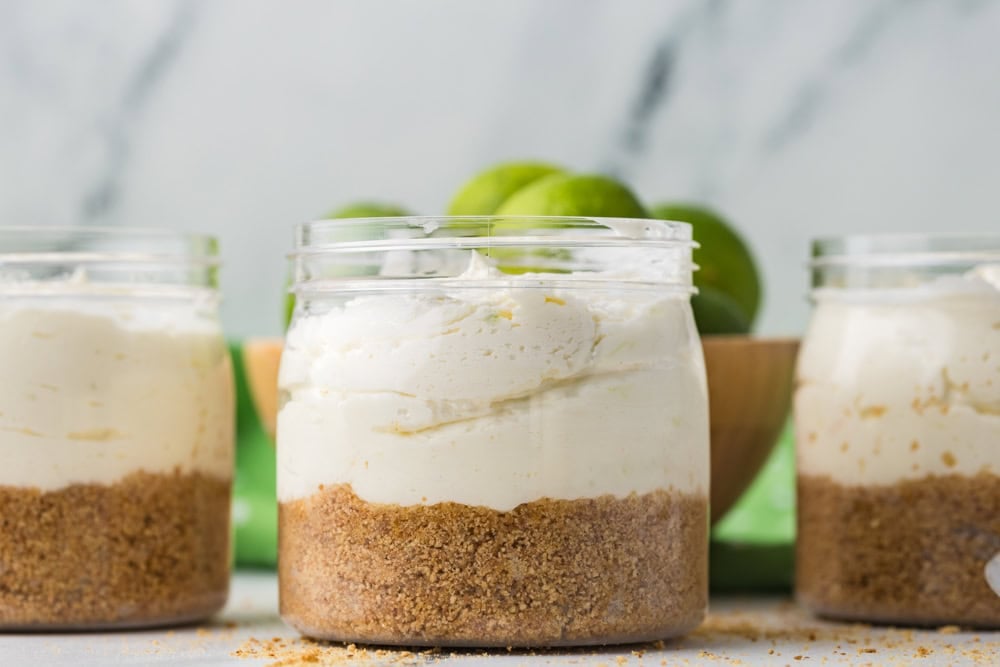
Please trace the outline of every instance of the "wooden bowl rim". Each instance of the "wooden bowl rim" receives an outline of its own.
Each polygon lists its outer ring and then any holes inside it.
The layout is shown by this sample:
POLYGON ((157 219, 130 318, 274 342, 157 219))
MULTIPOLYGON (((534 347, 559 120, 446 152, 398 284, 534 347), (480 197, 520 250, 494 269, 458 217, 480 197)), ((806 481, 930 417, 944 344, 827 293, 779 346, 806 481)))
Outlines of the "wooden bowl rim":
POLYGON ((777 347, 790 346, 796 346, 801 344, 801 338, 793 336, 764 336, 742 335, 710 335, 701 337, 702 344, 709 344, 715 346, 724 346, 728 347, 741 346, 751 346, 758 347, 773 346, 777 347))

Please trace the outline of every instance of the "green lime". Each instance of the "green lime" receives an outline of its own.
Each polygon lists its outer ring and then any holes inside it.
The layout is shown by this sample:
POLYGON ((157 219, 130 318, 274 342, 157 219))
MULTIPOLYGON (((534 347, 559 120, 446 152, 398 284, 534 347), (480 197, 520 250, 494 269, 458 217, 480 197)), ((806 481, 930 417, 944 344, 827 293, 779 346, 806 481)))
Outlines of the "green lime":
POLYGON ((325 217, 329 219, 358 218, 389 217, 399 217, 413 215, 408 210, 396 205, 377 202, 357 202, 345 206, 328 213, 325 217))
POLYGON ((538 179, 554 174, 563 172, 562 168, 555 165, 538 162, 510 162, 499 164, 481 172, 465 183, 452 200, 448 208, 448 215, 463 216, 492 215, 510 196, 538 179))
POLYGON ((710 286, 701 286, 698 294, 693 295, 691 302, 698 330, 701 335, 712 335, 745 334, 750 331, 751 323, 745 312, 736 301, 725 293, 710 286))
POLYGON ((648 217, 648 212, 635 195, 627 186, 607 176, 586 174, 553 174, 538 180, 519 190, 505 201, 496 212, 496 216, 516 216, 525 215, 642 218, 648 217))
MULTIPOLYGON (((635 196, 626 186, 605 176, 556 173, 541 178, 519 190, 504 202, 495 213, 496 217, 513 216, 575 216, 598 217, 646 217, 646 212, 635 196)), ((500 271, 512 274, 531 272, 561 272, 566 270, 553 265, 572 258, 567 250, 540 248, 494 248, 490 250, 480 250, 498 260, 500 271)), ((501 219, 494 226, 494 231, 499 234, 518 229, 516 226, 501 219)), ((558 226, 558 222, 553 224, 540 223, 540 226, 558 226)))
POLYGON ((700 288, 710 287, 719 290, 732 298, 744 312, 748 322, 751 327, 759 310, 762 291, 761 278, 751 249, 739 234, 721 216, 702 206, 684 203, 659 204, 651 208, 652 215, 659 219, 686 222, 692 225, 693 237, 701 246, 694 251, 693 259, 700 269, 694 274, 694 284, 700 288))
POLYGON ((292 292, 287 290, 290 288, 291 277, 289 275, 288 283, 290 284, 286 288, 286 293, 284 301, 284 323, 286 330, 290 324, 295 309, 296 301, 295 295, 292 292))
MULTIPOLYGON (((409 211, 397 205, 378 202, 364 201, 350 204, 334 210, 326 215, 325 219, 369 218, 392 217, 399 217, 413 215, 409 211)), ((285 324, 286 330, 291 320, 295 306, 295 296, 290 292, 286 292, 284 307, 285 324)), ((346 237, 340 240, 365 240, 371 237, 363 228, 359 228, 352 239, 346 237)), ((287 282, 291 284, 291 275, 287 282)))

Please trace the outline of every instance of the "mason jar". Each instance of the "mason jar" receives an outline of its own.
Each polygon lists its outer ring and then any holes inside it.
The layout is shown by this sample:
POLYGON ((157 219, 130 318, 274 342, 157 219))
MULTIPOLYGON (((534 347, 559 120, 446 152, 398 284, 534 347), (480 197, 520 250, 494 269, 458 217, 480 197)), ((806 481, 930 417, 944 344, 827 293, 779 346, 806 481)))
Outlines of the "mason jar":
POLYGON ((407 645, 545 646, 654 640, 682 633, 697 626, 706 610, 709 453, 706 382, 702 354, 690 307, 692 242, 689 225, 657 221, 572 218, 397 218, 314 222, 299 227, 294 254, 296 306, 281 363, 278 427, 279 577, 281 615, 306 635, 334 640, 407 645))
POLYGON ((234 413, 230 365, 217 314, 215 240, 167 232, 117 228, 0 227, 0 578, 0 629, 86 629, 146 626, 195 620, 211 615, 225 603, 228 587, 230 486, 232 473, 234 413))
POLYGON ((1000 627, 1000 236, 912 236, 854 236, 815 242, 812 263, 814 313, 799 358, 795 411, 798 466, 797 596, 813 612, 832 617, 877 622, 925 625, 953 624, 1000 627))

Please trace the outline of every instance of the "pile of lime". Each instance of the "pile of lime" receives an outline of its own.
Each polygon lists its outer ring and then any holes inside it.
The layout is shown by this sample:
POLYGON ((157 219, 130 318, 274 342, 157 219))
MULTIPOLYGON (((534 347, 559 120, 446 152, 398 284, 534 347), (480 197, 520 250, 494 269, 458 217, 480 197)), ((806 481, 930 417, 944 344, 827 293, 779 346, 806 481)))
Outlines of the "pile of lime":
MULTIPOLYGON (((700 245, 694 252, 694 261, 700 267, 693 277, 698 292, 691 300, 699 332, 704 335, 744 334, 749 332, 757 315, 761 300, 761 278, 753 255, 747 243, 725 219, 705 206, 687 203, 667 203, 646 207, 626 184, 605 175, 575 173, 555 164, 533 161, 499 163, 475 175, 460 188, 447 207, 447 214, 454 216, 558 216, 648 218, 686 222, 692 224, 694 240, 700 245)), ((386 217, 408 215, 408 211, 399 206, 375 202, 365 202, 344 207, 329 214, 329 218, 386 217)), ((286 318, 290 316, 294 303, 290 297, 286 309, 286 318)))

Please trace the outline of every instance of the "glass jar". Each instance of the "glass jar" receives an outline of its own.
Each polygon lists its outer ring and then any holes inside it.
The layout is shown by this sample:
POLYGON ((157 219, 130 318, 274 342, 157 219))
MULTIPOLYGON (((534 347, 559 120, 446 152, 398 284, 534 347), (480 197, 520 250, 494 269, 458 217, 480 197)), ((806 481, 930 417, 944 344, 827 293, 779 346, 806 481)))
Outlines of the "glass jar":
POLYGON ((868 236, 816 241, 812 264, 815 310, 799 359, 795 411, 798 469, 797 596, 807 608, 830 617, 890 623, 1000 627, 1000 432, 1000 237, 922 236, 868 236))
POLYGON ((701 350, 691 311, 691 238, 689 225, 659 221, 551 218, 399 218, 316 222, 299 227, 295 252, 297 304, 281 362, 278 428, 279 562, 280 607, 283 619, 308 636, 347 641, 411 645, 522 646, 591 644, 659 639, 694 629, 706 611, 709 456, 706 380, 701 350))
POLYGON ((87 629, 144 626, 202 619, 222 607, 228 590, 230 485, 232 473, 234 410, 230 363, 217 316, 215 240, 160 231, 52 227, 0 228, 0 465, 0 627, 7 629, 87 629))

